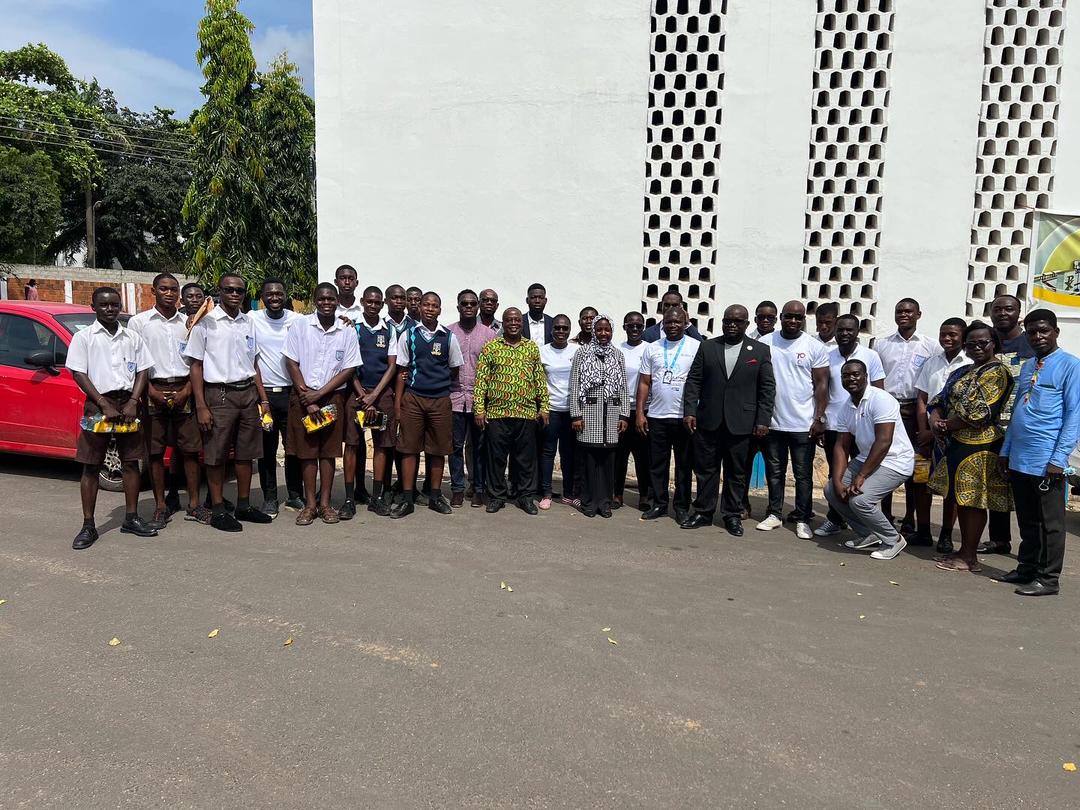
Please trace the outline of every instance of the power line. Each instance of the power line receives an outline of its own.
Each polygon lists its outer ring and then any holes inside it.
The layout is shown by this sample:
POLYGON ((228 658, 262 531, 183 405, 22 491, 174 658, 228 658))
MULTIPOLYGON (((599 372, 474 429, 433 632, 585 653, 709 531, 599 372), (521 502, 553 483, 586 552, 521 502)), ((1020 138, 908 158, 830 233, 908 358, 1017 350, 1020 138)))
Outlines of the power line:
MULTIPOLYGON (((161 153, 142 152, 130 149, 121 151, 91 144, 91 148, 97 152, 125 157, 149 158, 166 162, 173 162, 189 166, 194 165, 194 160, 186 157, 161 153)), ((0 132, 0 138, 13 142, 28 142, 48 146, 67 147, 72 144, 56 140, 52 140, 41 136, 32 139, 20 138, 0 132)), ((26 131, 0 124, 0 130, 6 129, 22 133, 26 131)))
MULTIPOLYGON (((154 135, 150 135, 137 126, 105 122, 105 128, 118 130, 125 137, 164 141, 171 147, 185 148, 191 142, 166 131, 161 131, 154 135)), ((10 116, 0 116, 0 118, 6 117, 10 120, 25 121, 30 123, 45 124, 53 123, 50 119, 27 114, 22 118, 17 118, 10 116)), ((64 115, 65 122, 78 121, 98 125, 102 125, 101 121, 84 117, 64 115)), ((100 131, 84 125, 67 123, 73 129, 92 132, 96 134, 100 131)))
MULTIPOLYGON (((104 119, 104 123, 110 127, 125 130, 141 131, 143 128, 135 124, 123 123, 117 123, 104 119)), ((91 123, 97 125, 102 125, 103 120, 98 119, 64 114, 64 117, 70 121, 80 121, 86 123, 91 123)), ((162 137, 169 137, 175 140, 180 140, 179 136, 166 130, 162 132, 162 137)))
MULTIPOLYGON (((111 140, 92 130, 71 126, 70 129, 86 141, 116 146, 133 146, 162 153, 178 155, 185 155, 190 152, 190 148, 180 149, 175 149, 169 146, 147 143, 130 143, 126 141, 111 140)), ((62 139, 65 134, 61 132, 56 132, 32 126, 32 122, 22 119, 0 115, 0 123, 7 121, 20 126, 8 126, 12 129, 46 135, 56 138, 62 139)))

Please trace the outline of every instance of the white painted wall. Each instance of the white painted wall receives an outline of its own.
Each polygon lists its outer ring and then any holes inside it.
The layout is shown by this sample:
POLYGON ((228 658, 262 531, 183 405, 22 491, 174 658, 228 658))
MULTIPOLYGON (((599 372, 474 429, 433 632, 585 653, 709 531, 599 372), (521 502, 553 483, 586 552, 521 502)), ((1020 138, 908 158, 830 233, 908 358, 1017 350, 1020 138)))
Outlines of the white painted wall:
POLYGON ((522 305, 528 284, 539 280, 549 287, 549 312, 575 311, 588 303, 621 314, 640 305, 646 103, 649 49, 649 0, 595 3, 567 0, 413 3, 389 3, 372 0, 314 0, 320 278, 330 278, 336 265, 347 262, 357 267, 362 284, 408 283, 441 292, 448 321, 455 319, 452 298, 461 287, 495 286, 504 305, 522 305))

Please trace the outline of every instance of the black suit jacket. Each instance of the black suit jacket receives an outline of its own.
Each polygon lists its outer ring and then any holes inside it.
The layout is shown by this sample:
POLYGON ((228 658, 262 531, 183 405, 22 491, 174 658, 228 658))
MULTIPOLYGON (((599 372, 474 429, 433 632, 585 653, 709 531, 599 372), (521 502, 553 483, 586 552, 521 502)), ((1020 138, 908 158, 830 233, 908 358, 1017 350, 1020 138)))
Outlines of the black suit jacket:
POLYGON ((544 331, 543 340, 539 340, 529 332, 530 326, 530 319, 527 308, 523 312, 524 336, 541 346, 552 341, 552 333, 553 317, 545 313, 543 317, 544 323, 544 331))
POLYGON ((752 433, 755 425, 770 425, 774 406, 775 386, 770 347, 755 340, 745 338, 734 369, 729 371, 724 368, 724 350, 726 345, 720 337, 703 341, 688 373, 683 396, 684 414, 696 416, 698 429, 715 430, 724 424, 732 434, 743 435, 752 433))

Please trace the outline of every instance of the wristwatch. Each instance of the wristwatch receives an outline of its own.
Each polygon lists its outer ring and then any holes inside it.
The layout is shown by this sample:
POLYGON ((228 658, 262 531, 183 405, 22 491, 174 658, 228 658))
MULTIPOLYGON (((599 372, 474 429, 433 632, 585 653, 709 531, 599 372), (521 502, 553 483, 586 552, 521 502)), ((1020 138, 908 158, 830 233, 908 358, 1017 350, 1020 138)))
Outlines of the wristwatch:
POLYGON ((818 416, 814 417, 814 421, 824 424, 826 423, 826 418, 823 414, 818 416))

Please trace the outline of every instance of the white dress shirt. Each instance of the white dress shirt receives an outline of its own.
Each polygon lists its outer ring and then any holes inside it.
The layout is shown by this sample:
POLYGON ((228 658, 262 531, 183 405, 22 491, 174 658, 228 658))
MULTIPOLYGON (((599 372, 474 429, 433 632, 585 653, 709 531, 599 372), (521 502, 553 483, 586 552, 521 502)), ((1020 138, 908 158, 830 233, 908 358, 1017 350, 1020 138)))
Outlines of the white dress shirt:
MULTIPOLYGON (((361 366, 362 362, 355 330, 336 319, 328 330, 321 326, 317 312, 302 318, 289 329, 284 348, 284 355, 298 364, 305 383, 311 389, 320 389, 345 369, 354 369, 361 366)), ((336 389, 344 390, 348 382, 336 389)))
POLYGON ((538 321, 534 321, 526 310, 525 317, 525 337, 529 338, 539 346, 545 345, 545 319, 543 313, 538 321))
POLYGON ((905 340, 897 331, 883 338, 876 339, 874 347, 881 359, 886 374, 885 383, 885 390, 901 402, 915 399, 916 395, 915 380, 920 369, 929 358, 942 351, 937 342, 929 337, 916 331, 910 339, 905 340))
POLYGON ((70 371, 86 374, 100 394, 121 391, 132 391, 137 373, 151 368, 153 359, 142 338, 135 332, 118 323, 116 333, 112 334, 96 319, 92 325, 75 333, 68 348, 66 366, 70 371))
POLYGON ((203 362, 203 382, 213 384, 245 382, 255 376, 258 342, 253 319, 241 311, 234 319, 226 313, 224 307, 218 306, 209 312, 193 329, 184 353, 185 357, 203 362))
POLYGON ((916 378, 915 383, 916 390, 924 392, 930 400, 942 391, 950 375, 956 370, 973 363, 961 349, 950 362, 944 352, 934 355, 925 361, 916 378))
POLYGON ((248 314, 255 325, 259 354, 259 367, 265 388, 278 388, 292 386, 292 381, 287 372, 284 360, 284 351, 287 334, 294 323, 305 320, 303 315, 289 310, 283 310, 280 318, 270 318, 265 309, 261 309, 248 314))
POLYGON ((352 306, 346 307, 339 302, 336 310, 335 317, 339 317, 344 316, 356 323, 360 322, 363 318, 363 306, 360 298, 355 298, 352 306))
POLYGON ((167 317, 155 308, 136 314, 128 320, 127 327, 138 334, 145 343, 153 361, 149 374, 151 379, 185 377, 189 376, 189 366, 183 355, 188 340, 185 316, 178 309, 171 317, 167 317))

